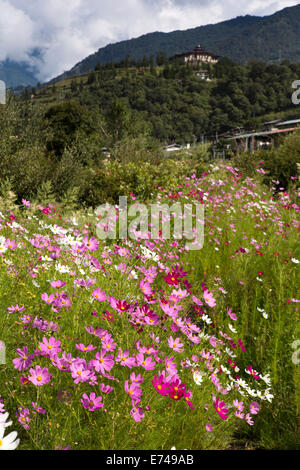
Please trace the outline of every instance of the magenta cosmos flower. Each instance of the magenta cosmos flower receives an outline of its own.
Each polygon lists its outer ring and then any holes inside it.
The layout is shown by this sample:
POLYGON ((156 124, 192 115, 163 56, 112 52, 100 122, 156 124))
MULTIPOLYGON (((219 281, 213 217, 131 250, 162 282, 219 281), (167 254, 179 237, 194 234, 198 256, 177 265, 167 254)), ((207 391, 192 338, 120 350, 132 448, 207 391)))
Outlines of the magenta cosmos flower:
POLYGON ((35 368, 31 368, 29 371, 31 375, 28 378, 33 384, 37 386, 41 386, 47 384, 50 380, 52 376, 48 371, 48 367, 41 368, 38 364, 35 368))
POLYGON ((101 396, 96 397, 95 393, 93 392, 88 396, 85 392, 82 396, 82 397, 81 401, 84 407, 90 411, 94 411, 99 409, 103 407, 102 398, 101 396))
POLYGON ((165 381, 165 376, 162 374, 157 375, 154 376, 154 380, 152 382, 153 387, 154 387, 159 394, 163 396, 168 396, 169 393, 171 389, 170 384, 165 381))
POLYGON ((221 401, 220 403, 219 398, 216 398, 214 405, 216 410, 218 414, 221 418, 222 420, 226 420, 228 417, 227 412, 228 414, 228 409, 226 406, 225 402, 221 401))

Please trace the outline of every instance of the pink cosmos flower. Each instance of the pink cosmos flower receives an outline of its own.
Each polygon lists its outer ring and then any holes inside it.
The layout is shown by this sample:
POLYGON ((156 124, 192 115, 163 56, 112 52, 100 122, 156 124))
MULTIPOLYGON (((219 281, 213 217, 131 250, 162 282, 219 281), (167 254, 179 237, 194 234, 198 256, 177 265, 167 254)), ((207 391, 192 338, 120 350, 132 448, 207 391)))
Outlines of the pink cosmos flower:
POLYGON ((93 360, 93 366, 98 373, 99 371, 102 375, 107 372, 108 372, 113 368, 114 364, 114 356, 111 354, 107 355, 106 356, 107 352, 105 349, 102 349, 100 353, 98 351, 95 356, 96 360, 93 360))
POLYGON ((203 294, 203 297, 205 301, 210 307, 214 307, 216 304, 216 302, 214 298, 212 293, 208 292, 208 290, 205 290, 203 294))
POLYGON ((233 313, 231 308, 227 308, 227 313, 233 321, 236 321, 237 319, 237 317, 235 313, 233 313))
POLYGON ((38 364, 35 368, 31 368, 29 371, 31 375, 28 378, 33 384, 37 386, 41 386, 47 384, 50 380, 52 376, 48 371, 48 370, 47 366, 42 369, 38 364))
POLYGON ((20 320, 23 324, 27 324, 31 322, 32 320, 32 316, 28 315, 24 315, 24 316, 20 318, 20 320))
POLYGON ((42 300, 43 300, 48 304, 52 304, 54 300, 55 299, 54 294, 50 294, 49 297, 47 293, 43 293, 41 296, 42 300))
POLYGON ((141 407, 135 407, 137 406, 133 407, 131 411, 130 412, 131 415, 136 422, 140 422, 145 416, 145 414, 143 412, 143 408, 141 407))
POLYGON ((29 354, 28 356, 28 347, 24 345, 23 349, 17 349, 17 353, 18 353, 20 357, 18 358, 13 359, 14 366, 17 370, 21 371, 21 370, 29 368, 32 363, 34 356, 34 354, 29 354))
POLYGON ((117 343, 114 341, 112 337, 107 336, 103 339, 101 339, 102 345, 103 348, 107 351, 112 351, 117 347, 117 343))
POLYGON ((18 247, 17 243, 13 240, 7 239, 5 243, 5 246, 10 249, 13 250, 14 250, 18 247))
POLYGON ((153 358, 149 356, 145 358, 143 353, 138 353, 136 356, 136 362, 137 366, 141 366, 142 367, 146 370, 154 370, 156 366, 156 362, 151 359, 153 358))
POLYGON ((25 199, 22 199, 22 204, 26 207, 30 207, 31 205, 31 203, 25 199))
POLYGON ((55 288, 58 289, 65 286, 66 284, 67 283, 59 280, 55 281, 51 281, 50 285, 55 288))
POLYGON ((100 396, 96 397, 95 393, 93 392, 88 396, 85 392, 82 396, 81 402, 82 402, 84 408, 88 409, 90 411, 94 411, 99 409, 103 407, 105 405, 102 403, 102 397, 100 396))
POLYGON ((243 411, 244 407, 243 402, 239 402, 238 400, 234 400, 233 403, 233 404, 240 412, 243 411))
POLYGON ((13 313, 20 312, 25 310, 25 306, 23 304, 20 308, 18 305, 14 306, 13 305, 9 307, 8 306, 8 311, 9 313, 13 313))
POLYGON ((29 424, 28 424, 31 420, 30 416, 30 412, 28 408, 23 408, 21 405, 18 409, 18 413, 17 411, 16 414, 18 421, 24 428, 24 429, 29 430, 30 428, 29 424))
POLYGON ((250 405, 250 413, 253 414, 258 414, 258 413, 260 409, 260 405, 256 402, 252 402, 250 405))
POLYGON ((184 344, 180 342, 180 338, 176 338, 175 341, 171 335, 168 340, 168 344, 170 348, 177 352, 183 352, 184 350, 183 345, 184 347, 184 344))
POLYGON ((48 341, 46 337, 43 337, 43 342, 39 342, 39 347, 42 355, 50 356, 50 357, 62 351, 60 347, 61 342, 60 340, 56 340, 54 337, 50 337, 48 341))
POLYGON ((135 373, 131 373, 130 377, 130 381, 133 383, 137 384, 141 384, 143 382, 144 378, 145 377, 140 374, 136 375, 135 373))
POLYGON ((142 390, 139 386, 139 384, 136 384, 134 383, 128 381, 130 380, 126 380, 124 383, 124 387, 125 391, 135 403, 138 403, 140 400, 141 395, 142 397, 142 390))
POLYGON ((94 251, 98 250, 99 246, 99 242, 95 237, 91 237, 89 240, 87 235, 83 240, 83 243, 89 251, 94 251))
POLYGON ((166 370, 169 375, 173 375, 177 373, 177 366, 176 362, 173 362, 174 357, 170 357, 170 359, 167 355, 165 358, 165 364, 166 370))
POLYGON ((96 289, 92 291, 92 295, 96 300, 101 301, 105 301, 107 299, 106 295, 104 291, 100 291, 102 290, 99 288, 96 289))
POLYGON ((77 359, 74 359, 70 366, 70 370, 75 384, 82 382, 86 382, 91 379, 92 376, 94 375, 92 371, 88 368, 85 360, 80 358, 75 358, 77 359))
POLYGON ((32 402, 32 407, 40 414, 46 414, 46 410, 41 407, 38 407, 36 402, 32 402))
POLYGON ((208 432, 212 432, 213 431, 213 427, 209 424, 205 424, 207 425, 205 427, 208 432))
POLYGON ((254 423, 253 421, 250 413, 248 413, 247 415, 246 413, 245 419, 247 423, 251 426, 255 424, 254 423))
POLYGON ((91 344, 87 346, 83 345, 85 344, 80 343, 75 345, 76 349, 77 349, 84 352, 89 352, 93 350, 97 349, 97 347, 95 347, 91 344))
POLYGON ((124 353, 121 348, 119 348, 117 357, 116 358, 116 362, 120 362, 120 365, 125 367, 126 366, 130 368, 131 368, 134 366, 136 366, 136 361, 135 357, 130 356, 130 354, 129 350, 125 350, 124 353))
POLYGON ((102 392, 103 393, 107 394, 112 392, 115 389, 112 386, 106 385, 102 383, 101 385, 100 383, 100 389, 102 392))

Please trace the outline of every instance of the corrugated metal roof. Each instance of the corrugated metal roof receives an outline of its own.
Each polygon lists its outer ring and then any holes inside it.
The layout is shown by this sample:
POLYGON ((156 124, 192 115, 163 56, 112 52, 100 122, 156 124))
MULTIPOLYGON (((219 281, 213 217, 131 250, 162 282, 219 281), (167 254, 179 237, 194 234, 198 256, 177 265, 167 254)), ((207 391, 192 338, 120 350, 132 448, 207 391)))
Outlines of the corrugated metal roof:
POLYGON ((298 120, 292 120, 281 122, 278 124, 276 125, 279 126, 293 124, 297 124, 299 123, 300 125, 300 119, 296 119, 298 120))

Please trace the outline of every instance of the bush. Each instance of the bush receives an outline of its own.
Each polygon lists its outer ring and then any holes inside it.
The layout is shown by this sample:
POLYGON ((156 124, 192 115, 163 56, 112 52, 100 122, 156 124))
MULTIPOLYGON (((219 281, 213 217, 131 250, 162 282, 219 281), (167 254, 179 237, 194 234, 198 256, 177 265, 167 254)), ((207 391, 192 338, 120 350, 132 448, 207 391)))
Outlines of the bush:
POLYGON ((281 187, 288 188, 291 177, 296 177, 298 173, 297 165, 300 161, 300 132, 297 131, 285 138, 283 142, 279 147, 268 150, 257 151, 252 153, 247 153, 239 155, 235 158, 234 163, 236 165, 244 171, 246 175, 253 177, 257 173, 256 171, 259 166, 263 168, 266 172, 263 178, 263 183, 270 185, 272 184, 272 180, 278 180, 281 187))

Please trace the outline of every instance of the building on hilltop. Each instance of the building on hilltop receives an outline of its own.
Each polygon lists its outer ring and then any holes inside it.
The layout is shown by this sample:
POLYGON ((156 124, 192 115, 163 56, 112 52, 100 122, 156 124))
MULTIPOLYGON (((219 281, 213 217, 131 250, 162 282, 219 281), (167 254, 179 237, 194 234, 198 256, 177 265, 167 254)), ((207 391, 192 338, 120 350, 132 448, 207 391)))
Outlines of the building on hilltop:
POLYGON ((184 61, 184 63, 199 63, 199 62, 215 64, 219 61, 219 56, 217 56, 207 51, 200 45, 197 45, 194 50, 175 55, 172 59, 179 59, 184 61))

